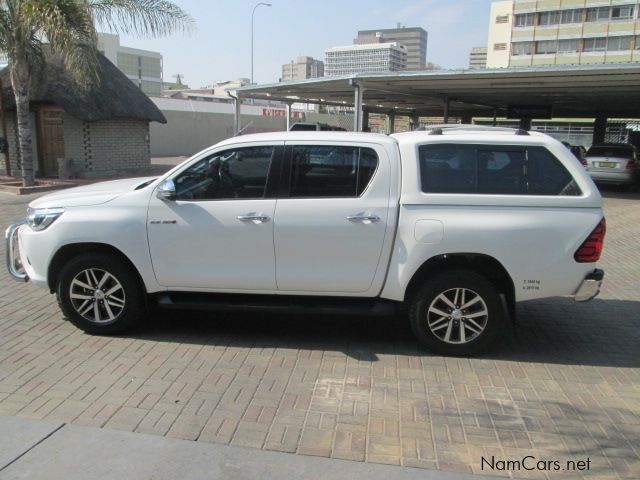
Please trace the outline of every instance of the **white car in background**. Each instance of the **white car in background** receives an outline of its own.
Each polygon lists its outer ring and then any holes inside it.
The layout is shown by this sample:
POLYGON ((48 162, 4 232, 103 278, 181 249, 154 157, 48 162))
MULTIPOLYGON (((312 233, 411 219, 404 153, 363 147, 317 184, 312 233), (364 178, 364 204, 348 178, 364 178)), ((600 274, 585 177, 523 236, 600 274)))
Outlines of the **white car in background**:
POLYGON ((43 196, 30 203, 25 222, 7 228, 7 264, 11 276, 47 287, 57 298, 64 315, 78 327, 92 334, 114 334, 136 325, 150 303, 164 308, 347 314, 378 315, 404 311, 419 341, 434 352, 458 355, 477 353, 508 334, 516 302, 555 296, 569 296, 585 302, 598 294, 604 273, 595 267, 602 250, 605 227, 601 196, 577 158, 559 142, 543 134, 509 129, 461 126, 444 126, 391 136, 342 132, 284 132, 233 137, 201 152, 159 178, 121 180, 90 185, 43 196))
POLYGON ((586 154, 586 163, 587 171, 595 182, 600 183, 620 185, 635 185, 640 179, 640 172, 638 160, 638 153, 635 146, 628 144, 597 144, 590 147, 586 154))

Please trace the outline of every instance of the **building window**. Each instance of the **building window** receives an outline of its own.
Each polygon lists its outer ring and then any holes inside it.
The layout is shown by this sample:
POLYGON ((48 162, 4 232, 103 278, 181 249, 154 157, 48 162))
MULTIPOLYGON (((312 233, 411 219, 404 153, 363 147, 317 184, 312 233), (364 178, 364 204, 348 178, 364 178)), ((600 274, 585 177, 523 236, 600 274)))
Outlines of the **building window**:
POLYGON ((563 11, 561 13, 560 23, 565 24, 578 23, 582 23, 582 9, 576 9, 563 11))
POLYGON ((579 51, 579 39, 568 39, 566 40, 560 40, 558 43, 558 53, 574 53, 579 51))
POLYGON ((596 8, 591 8, 587 9, 587 17, 586 22, 606 21, 610 20, 609 19, 609 7, 598 7, 596 8))
POLYGON ((606 51, 607 47, 607 38, 589 38, 584 40, 584 45, 583 52, 601 52, 606 51))
POLYGON ((539 25, 557 25, 560 20, 560 12, 556 11, 551 12, 546 12, 540 13, 539 18, 539 25))
POLYGON ((637 36, 635 40, 635 48, 636 50, 640 50, 640 36, 637 36))
POLYGON ((512 55, 516 56, 519 55, 531 55, 533 42, 514 42, 512 46, 512 55))
POLYGON ((631 50, 631 46, 632 38, 631 36, 622 36, 620 37, 609 37, 607 44, 607 51, 620 51, 631 50))
POLYGON ((505 43, 497 43, 495 44, 494 45, 494 51, 503 51, 507 49, 507 44, 505 43))
POLYGON ((507 14, 505 15, 498 15, 496 18, 496 23, 499 24, 508 23, 509 21, 509 15, 507 14))
POLYGON ((536 54, 554 54, 557 52, 558 46, 555 40, 549 41, 540 41, 536 42, 536 54))
POLYGON ((535 14, 533 13, 528 13, 526 14, 519 14, 515 16, 515 25, 518 27, 534 26, 534 22, 535 14))
POLYGON ((634 18, 634 5, 625 5, 627 6, 613 7, 611 10, 611 20, 626 20, 634 18))

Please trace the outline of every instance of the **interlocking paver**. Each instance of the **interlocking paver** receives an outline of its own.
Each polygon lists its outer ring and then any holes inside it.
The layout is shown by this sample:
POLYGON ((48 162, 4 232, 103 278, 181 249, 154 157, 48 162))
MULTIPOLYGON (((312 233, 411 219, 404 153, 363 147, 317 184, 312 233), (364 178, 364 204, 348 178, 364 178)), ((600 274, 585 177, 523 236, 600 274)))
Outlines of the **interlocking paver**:
MULTIPOLYGON (((331 318, 158 313, 136 331, 119 337, 96 337, 85 335, 63 319, 51 295, 28 284, 13 283, 0 268, 0 414, 45 419, 292 453, 520 478, 640 478, 640 257, 637 246, 640 235, 640 195, 608 191, 604 202, 609 229, 601 265, 606 271, 604 290, 595 301, 578 305, 568 299, 550 299, 520 304, 514 337, 507 336, 501 348, 481 358, 446 358, 420 350, 402 319, 331 318), (520 459, 527 455, 564 461, 591 458, 590 472, 507 472, 482 469, 481 458, 520 459)), ((0 199, 0 224, 22 217, 28 199, 2 195, 0 199)))

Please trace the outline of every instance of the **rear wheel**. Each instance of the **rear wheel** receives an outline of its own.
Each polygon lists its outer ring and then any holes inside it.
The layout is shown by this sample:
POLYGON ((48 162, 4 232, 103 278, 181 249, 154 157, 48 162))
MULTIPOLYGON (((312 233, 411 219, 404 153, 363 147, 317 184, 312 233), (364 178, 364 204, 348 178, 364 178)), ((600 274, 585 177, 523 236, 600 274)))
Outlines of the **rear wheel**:
POLYGON ((135 273, 131 271, 131 267, 117 257, 103 253, 87 253, 73 258, 61 270, 57 287, 57 297, 59 305, 65 315, 74 325, 88 333, 95 334, 110 334, 122 332, 130 328, 138 322, 144 310, 144 297, 135 273))
POLYGON ((429 350, 446 355, 467 355, 477 353, 489 347, 505 329, 505 317, 498 290, 493 283, 484 277, 470 270, 457 269, 438 274, 424 284, 411 299, 409 307, 409 314, 411 326, 416 336, 429 350))

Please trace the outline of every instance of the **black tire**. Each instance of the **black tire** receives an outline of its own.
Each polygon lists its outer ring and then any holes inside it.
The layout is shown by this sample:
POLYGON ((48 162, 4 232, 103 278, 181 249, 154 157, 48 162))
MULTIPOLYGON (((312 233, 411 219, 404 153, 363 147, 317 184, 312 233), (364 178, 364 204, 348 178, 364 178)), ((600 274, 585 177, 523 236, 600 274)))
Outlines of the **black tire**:
POLYGON ((74 325, 90 334, 116 334, 131 328, 138 323, 144 312, 144 295, 136 275, 128 264, 116 256, 98 252, 79 255, 71 259, 61 270, 56 288, 57 300, 63 313, 74 325), (95 289, 105 272, 109 274, 101 288, 95 289), (75 279, 73 290, 74 299, 71 298, 72 283, 75 279), (83 288, 82 284, 92 288, 83 288), (104 296, 112 290, 111 295, 104 296), (114 290, 118 285, 122 288, 114 290), (90 279, 95 278, 95 283, 90 279), (87 297, 93 297, 92 301, 87 297), (89 277, 93 273, 94 277, 89 277), (96 301, 98 306, 96 311, 96 301))
POLYGON ((494 344, 501 332, 505 332, 505 314, 500 297, 499 291, 491 281, 471 270, 457 269, 437 274, 416 291, 409 303, 409 318, 412 330, 420 342, 431 351, 443 355, 463 356, 479 353, 494 344), (467 302, 474 299, 473 293, 482 299, 464 310, 451 308, 449 304, 444 302, 440 295, 444 295, 447 300, 456 306, 464 306, 460 303, 454 304, 456 290, 461 298, 464 291, 467 302), (449 315, 444 317, 430 308, 449 315), (473 315, 475 318, 467 318, 463 315, 473 315), (445 340, 448 333, 449 341, 445 340))

